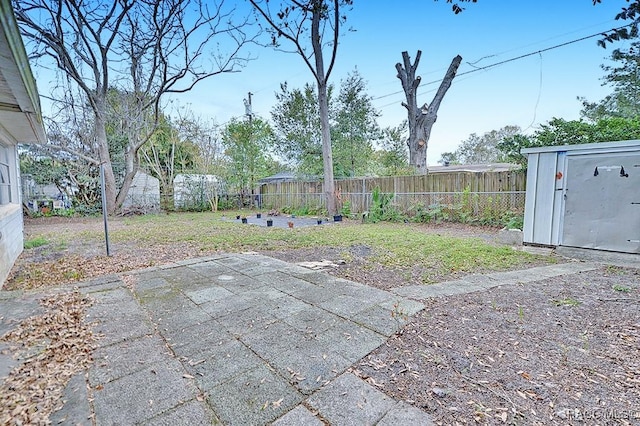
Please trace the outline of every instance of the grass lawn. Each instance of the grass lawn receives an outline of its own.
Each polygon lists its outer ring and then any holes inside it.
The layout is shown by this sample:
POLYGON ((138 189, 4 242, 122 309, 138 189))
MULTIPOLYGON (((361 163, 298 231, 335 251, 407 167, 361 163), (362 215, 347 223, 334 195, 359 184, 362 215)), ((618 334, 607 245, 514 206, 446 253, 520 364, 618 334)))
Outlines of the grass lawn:
MULTIPOLYGON (((78 279, 94 276, 100 271, 87 271, 85 266, 75 263, 83 263, 81 254, 86 258, 90 252, 99 258, 103 273, 116 272, 148 266, 149 262, 122 261, 117 258, 124 251, 143 259, 145 253, 156 250, 162 252, 184 246, 191 248, 183 258, 217 252, 262 251, 273 252, 285 252, 298 249, 320 249, 330 247, 344 250, 344 259, 349 261, 348 249, 354 245, 370 247, 371 254, 367 259, 367 264, 401 270, 418 265, 432 277, 482 270, 502 270, 523 267, 527 264, 554 261, 507 247, 491 244, 478 237, 469 237, 468 232, 461 236, 453 232, 438 232, 437 226, 385 223, 365 224, 355 221, 319 226, 299 227, 292 229, 243 225, 234 219, 237 212, 218 213, 183 213, 150 215, 110 219, 110 237, 114 255, 107 259, 99 248, 104 245, 102 222, 99 218, 84 218, 48 223, 27 220, 24 258, 31 258, 30 265, 22 265, 23 271, 17 274, 27 278, 24 268, 47 268, 52 257, 73 259, 74 255, 78 260, 63 268, 72 268, 76 272, 61 271, 63 276, 78 279), (49 254, 39 260, 36 252, 49 254), (118 263, 114 271, 107 263, 118 263)), ((423 282, 432 282, 427 275, 423 282)), ((174 256, 182 256, 178 250, 174 256)))

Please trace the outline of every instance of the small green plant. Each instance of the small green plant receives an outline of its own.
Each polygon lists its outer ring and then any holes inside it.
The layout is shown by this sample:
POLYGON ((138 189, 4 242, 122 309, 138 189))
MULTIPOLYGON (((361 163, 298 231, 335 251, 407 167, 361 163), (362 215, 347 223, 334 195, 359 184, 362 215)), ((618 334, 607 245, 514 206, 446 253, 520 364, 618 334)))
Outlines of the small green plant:
POLYGON ((393 308, 391 313, 391 317, 398 321, 407 321, 409 316, 408 315, 400 305, 400 301, 393 303, 393 308))
POLYGON ((618 266, 611 265, 607 265, 605 269, 606 273, 614 275, 623 275, 625 274, 625 270, 622 268, 618 266))
POLYGON ((49 241, 44 238, 45 237, 39 236, 32 239, 26 240, 24 243, 24 249, 31 249, 49 244, 49 241))
POLYGON ((582 346, 585 351, 588 351, 589 349, 589 340, 588 336, 587 331, 585 331, 581 334, 582 342, 582 346))
POLYGON ((555 306, 567 306, 574 307, 580 305, 581 302, 573 298, 569 297, 568 298, 560 299, 554 299, 553 302, 555 306))
POLYGON ((632 290, 628 287, 627 287, 620 285, 617 284, 612 287, 614 291, 622 292, 624 293, 628 293, 632 290))
POLYGON ((524 311, 522 306, 519 306, 518 309, 518 316, 520 320, 520 321, 524 321, 524 311))
POLYGON ((512 215, 508 215, 504 218, 506 219, 505 227, 508 229, 517 229, 521 230, 523 229, 524 217, 523 215, 518 215, 510 216, 512 215))
POLYGON ((348 217, 350 217, 352 213, 351 208, 351 202, 348 200, 344 201, 344 202, 340 212, 343 216, 348 217))

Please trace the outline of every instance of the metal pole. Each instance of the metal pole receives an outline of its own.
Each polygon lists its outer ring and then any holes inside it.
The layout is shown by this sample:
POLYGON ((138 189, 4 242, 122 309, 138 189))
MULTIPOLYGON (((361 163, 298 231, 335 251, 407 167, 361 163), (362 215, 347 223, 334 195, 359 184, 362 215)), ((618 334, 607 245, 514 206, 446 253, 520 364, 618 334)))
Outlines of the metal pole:
POLYGON ((108 227, 108 217, 106 197, 105 179, 104 170, 104 165, 102 162, 100 165, 101 197, 102 199, 102 209, 104 226, 105 236, 106 252, 107 256, 110 256, 110 249, 108 227))

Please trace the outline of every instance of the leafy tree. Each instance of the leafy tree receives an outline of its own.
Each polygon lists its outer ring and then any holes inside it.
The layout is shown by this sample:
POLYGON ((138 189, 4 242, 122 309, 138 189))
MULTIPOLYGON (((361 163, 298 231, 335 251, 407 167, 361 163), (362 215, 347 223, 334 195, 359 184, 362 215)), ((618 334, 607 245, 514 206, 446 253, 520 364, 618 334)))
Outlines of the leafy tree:
POLYGON ((582 98, 583 106, 582 115, 590 121, 595 122, 602 118, 618 117, 631 118, 640 116, 640 57, 639 53, 640 47, 640 41, 634 41, 628 49, 615 49, 612 53, 610 59, 617 65, 603 65, 602 69, 607 73, 603 79, 603 85, 609 85, 613 88, 613 92, 597 103, 591 103, 582 98))
MULTIPOLYGON (((367 173, 373 153, 373 143, 380 138, 380 131, 376 120, 379 114, 372 105, 371 97, 366 93, 366 84, 360 74, 355 71, 341 82, 339 96, 334 98, 332 85, 328 91, 332 144, 334 176, 344 177, 367 173)), ((276 138, 277 152, 289 165, 303 175, 321 175, 323 171, 321 122, 319 118, 317 96, 313 85, 307 84, 301 89, 290 89, 285 82, 276 96, 277 102, 271 112, 276 138)))
POLYGON ((380 113, 373 107, 371 97, 366 92, 366 83, 360 74, 356 70, 341 82, 340 91, 337 101, 335 116, 335 122, 332 127, 332 134, 335 176, 340 177, 352 177, 365 174, 369 167, 373 152, 373 141, 380 139, 381 133, 376 120, 380 113))
POLYGON ((259 179, 270 175, 279 170, 279 166, 269 153, 273 144, 273 131, 267 122, 258 117, 248 120, 232 119, 225 128, 222 141, 225 148, 225 153, 229 161, 229 167, 227 179, 230 186, 242 195, 252 194, 259 179))
POLYGON ((498 144, 504 139, 518 134, 521 130, 519 126, 506 126, 498 130, 493 130, 480 136, 474 133, 469 136, 469 138, 461 142, 460 146, 452 153, 443 153, 440 162, 442 165, 447 161, 451 164, 482 164, 502 161, 504 159, 501 152, 498 148, 498 144))
POLYGON ((324 182, 323 186, 327 209, 330 215, 337 213, 337 196, 335 189, 329 111, 329 79, 335 63, 341 26, 346 20, 344 9, 352 5, 352 0, 281 0, 273 12, 268 0, 249 0, 254 8, 265 21, 270 29, 272 44, 277 48, 282 38, 293 45, 296 53, 301 57, 315 78, 318 98, 318 109, 321 127, 323 168, 324 182), (324 64, 328 58, 328 67, 324 64), (326 49, 328 53, 325 58, 326 49))
POLYGON ((517 135, 506 138, 498 144, 498 148, 507 160, 517 162, 521 164, 526 164, 526 157, 519 153, 524 148, 543 146, 551 146, 579 144, 618 141, 632 139, 640 139, 640 117, 632 118, 613 117, 599 120, 594 124, 583 120, 573 120, 569 121, 559 118, 555 118, 544 124, 531 136, 517 135))
POLYGON ((160 198, 160 207, 167 212, 175 210, 174 189, 174 180, 177 174, 193 170, 198 156, 198 148, 194 143, 180 137, 179 129, 166 117, 161 116, 159 124, 148 142, 140 149, 139 153, 143 167, 159 180, 160 198))
POLYGON ((408 159, 408 149, 406 144, 407 132, 407 122, 405 121, 398 126, 394 127, 388 127, 382 130, 382 137, 380 141, 381 150, 376 151, 376 158, 381 167, 377 174, 384 176, 391 176, 410 175, 415 173, 415 168, 409 166, 408 159))
MULTIPOLYGON (((309 175, 321 175, 323 171, 322 162, 322 138, 317 96, 313 85, 307 84, 301 89, 289 89, 285 82, 281 87, 281 92, 276 93, 276 103, 271 112, 272 119, 277 137, 276 142, 277 151, 290 167, 295 167, 299 173, 309 175)), ((332 91, 330 87, 327 95, 330 100, 332 91)))

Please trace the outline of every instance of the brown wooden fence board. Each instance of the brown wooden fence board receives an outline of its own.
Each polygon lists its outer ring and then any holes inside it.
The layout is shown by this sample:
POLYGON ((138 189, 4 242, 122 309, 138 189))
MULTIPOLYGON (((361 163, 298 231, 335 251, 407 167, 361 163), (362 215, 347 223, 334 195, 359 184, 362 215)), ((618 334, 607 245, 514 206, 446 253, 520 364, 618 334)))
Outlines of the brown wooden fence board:
MULTIPOLYGON (((394 203, 403 210, 414 208, 418 205, 429 206, 429 205, 459 203, 465 191, 470 191, 473 195, 473 209, 477 211, 486 208, 492 208, 499 205, 504 209, 520 212, 524 210, 524 196, 526 177, 524 173, 503 171, 505 172, 462 172, 434 173, 427 175, 342 179, 336 181, 336 189, 340 191, 342 202, 349 201, 353 212, 361 212, 368 209, 371 201, 371 192, 378 187, 381 192, 394 194, 394 203)), ((285 207, 296 208, 307 206, 314 209, 325 205, 321 180, 312 182, 285 182, 262 184, 259 189, 264 207, 280 209, 285 207)))

